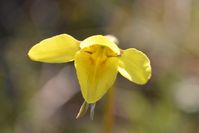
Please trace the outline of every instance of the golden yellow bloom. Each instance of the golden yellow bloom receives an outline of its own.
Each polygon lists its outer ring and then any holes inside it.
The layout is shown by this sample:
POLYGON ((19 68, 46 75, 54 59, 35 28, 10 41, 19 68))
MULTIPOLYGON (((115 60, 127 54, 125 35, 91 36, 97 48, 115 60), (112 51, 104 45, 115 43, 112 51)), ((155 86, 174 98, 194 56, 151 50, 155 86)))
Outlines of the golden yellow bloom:
POLYGON ((144 84, 148 81, 151 76, 151 70, 150 61, 145 54, 138 50, 133 48, 131 48, 124 50, 119 49, 112 39, 108 37, 100 35, 96 35, 89 37, 82 41, 77 40, 71 36, 66 34, 62 34, 44 40, 37 44, 31 48, 28 54, 31 59, 35 61, 50 63, 62 63, 69 62, 74 60, 77 75, 81 89, 82 94, 86 102, 90 104, 98 101, 108 90, 113 84, 116 78, 118 72, 126 78, 131 81, 138 84, 144 84))

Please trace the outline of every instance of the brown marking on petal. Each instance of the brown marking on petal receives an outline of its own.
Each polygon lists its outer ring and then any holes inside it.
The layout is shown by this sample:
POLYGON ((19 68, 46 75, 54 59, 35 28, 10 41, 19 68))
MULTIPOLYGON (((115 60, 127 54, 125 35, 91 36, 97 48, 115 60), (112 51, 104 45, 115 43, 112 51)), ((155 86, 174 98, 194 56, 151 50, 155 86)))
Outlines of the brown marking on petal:
POLYGON ((92 54, 94 52, 88 51, 83 51, 89 54, 92 54))

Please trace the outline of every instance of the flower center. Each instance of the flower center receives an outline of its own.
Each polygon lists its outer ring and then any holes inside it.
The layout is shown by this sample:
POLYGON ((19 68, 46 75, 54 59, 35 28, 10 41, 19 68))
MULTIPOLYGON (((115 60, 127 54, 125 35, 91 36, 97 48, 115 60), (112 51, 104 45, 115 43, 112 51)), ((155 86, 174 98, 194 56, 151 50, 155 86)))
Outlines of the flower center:
POLYGON ((110 48, 104 46, 98 45, 92 45, 92 46, 82 49, 83 51, 89 54, 90 54, 90 60, 94 63, 92 64, 99 65, 105 63, 108 58, 115 57, 117 56, 117 54, 113 52, 110 48))

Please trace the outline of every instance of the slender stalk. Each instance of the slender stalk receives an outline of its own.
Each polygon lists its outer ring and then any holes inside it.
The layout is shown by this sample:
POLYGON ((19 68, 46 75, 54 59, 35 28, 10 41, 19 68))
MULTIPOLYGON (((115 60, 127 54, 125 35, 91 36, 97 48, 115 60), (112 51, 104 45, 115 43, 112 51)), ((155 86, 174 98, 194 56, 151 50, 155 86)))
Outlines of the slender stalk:
POLYGON ((114 106, 114 89, 113 87, 109 90, 107 99, 107 103, 105 106, 104 123, 104 133, 113 133, 114 117, 113 118, 114 106))

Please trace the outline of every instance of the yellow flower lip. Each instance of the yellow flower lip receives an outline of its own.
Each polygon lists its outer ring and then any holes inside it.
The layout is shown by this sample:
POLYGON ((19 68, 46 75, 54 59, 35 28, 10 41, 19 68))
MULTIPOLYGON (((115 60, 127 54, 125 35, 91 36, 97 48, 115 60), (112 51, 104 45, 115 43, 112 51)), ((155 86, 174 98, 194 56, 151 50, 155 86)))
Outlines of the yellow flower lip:
POLYGON ((120 55, 120 50, 116 44, 106 37, 101 35, 95 35, 90 37, 89 37, 84 40, 80 43, 80 48, 82 49, 95 45, 99 45, 104 46, 109 48, 115 53, 118 55, 120 55))

